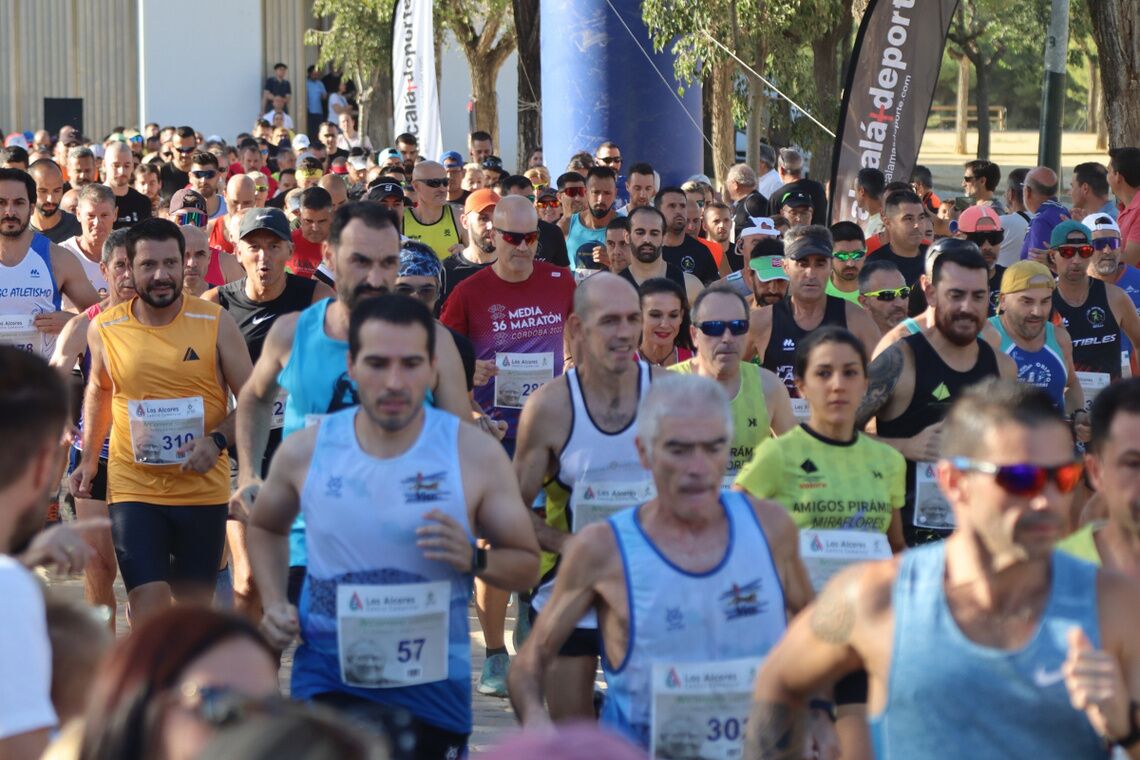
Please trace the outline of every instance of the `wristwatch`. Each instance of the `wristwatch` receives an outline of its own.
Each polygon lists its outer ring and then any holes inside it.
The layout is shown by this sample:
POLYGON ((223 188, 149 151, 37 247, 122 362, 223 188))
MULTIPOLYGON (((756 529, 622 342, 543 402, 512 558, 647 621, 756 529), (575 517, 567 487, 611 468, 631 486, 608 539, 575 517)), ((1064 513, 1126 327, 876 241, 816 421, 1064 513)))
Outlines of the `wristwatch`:
POLYGON ((228 448, 228 441, 225 435, 218 431, 213 431, 208 436, 217 447, 220 453, 224 451, 228 448))
POLYGON ((474 574, 486 568, 487 562, 487 549, 477 546, 475 546, 473 551, 471 572, 474 574))
POLYGON ((1120 738, 1112 739, 1111 743, 1128 751, 1140 742, 1140 724, 1137 720, 1137 712, 1140 707, 1140 705, 1134 700, 1130 702, 1130 730, 1128 735, 1120 738))

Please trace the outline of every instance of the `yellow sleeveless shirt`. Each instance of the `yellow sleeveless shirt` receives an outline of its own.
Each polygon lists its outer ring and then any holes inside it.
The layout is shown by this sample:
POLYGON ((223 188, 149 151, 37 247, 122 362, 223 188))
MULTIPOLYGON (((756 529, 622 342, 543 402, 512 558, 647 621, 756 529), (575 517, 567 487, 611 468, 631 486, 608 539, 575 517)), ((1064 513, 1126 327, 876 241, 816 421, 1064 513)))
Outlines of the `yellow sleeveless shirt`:
POLYGON ((94 319, 103 342, 108 371, 113 383, 112 420, 108 466, 108 503, 136 501, 168 506, 217 505, 229 501, 229 459, 225 451, 205 474, 181 470, 176 451, 189 440, 209 433, 226 418, 228 402, 219 373, 217 340, 221 307, 184 293, 182 307, 176 318, 166 326, 142 325, 132 313, 133 299, 103 312, 94 319))
POLYGON ((432 224, 423 224, 417 220, 411 208, 405 209, 403 222, 404 226, 403 233, 408 238, 419 241, 429 246, 442 261, 451 255, 450 248, 456 244, 463 244, 456 224, 454 208, 449 204, 444 204, 440 219, 432 224))

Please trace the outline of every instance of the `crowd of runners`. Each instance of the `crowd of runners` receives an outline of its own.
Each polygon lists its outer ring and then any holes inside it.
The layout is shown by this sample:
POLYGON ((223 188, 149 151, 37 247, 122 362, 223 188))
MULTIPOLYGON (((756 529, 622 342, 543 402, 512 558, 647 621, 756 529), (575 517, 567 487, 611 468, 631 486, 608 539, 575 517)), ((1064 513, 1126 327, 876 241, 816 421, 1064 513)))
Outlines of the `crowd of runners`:
POLYGON ((264 119, 234 139, 153 124, 90 140, 73 129, 8 135, 0 159, 0 586, 6 615, 0 655, 0 759, 39 758, 464 758, 473 728, 472 691, 509 700, 524 730, 485 755, 506 758, 1140 758, 1140 367, 1140 148, 1121 147, 1061 178, 1046 166, 1003 171, 988 160, 965 163, 960 197, 940 199, 924 166, 905 183, 864 168, 856 200, 864 221, 827 224, 827 192, 796 147, 759 146, 759 163, 670 185, 629 146, 605 142, 550 168, 538 152, 512 174, 487 133, 472 132, 465 150, 423 157, 413 134, 375 151, 345 106, 295 135, 270 80, 264 119), (58 576, 82 572, 86 603, 69 600, 30 571, 43 566, 58 576), (485 645, 482 671, 473 674, 468 606, 473 604, 485 645), (277 679, 282 654, 292 657, 285 700, 277 679), (127 591, 126 611, 116 606, 117 577, 127 591))

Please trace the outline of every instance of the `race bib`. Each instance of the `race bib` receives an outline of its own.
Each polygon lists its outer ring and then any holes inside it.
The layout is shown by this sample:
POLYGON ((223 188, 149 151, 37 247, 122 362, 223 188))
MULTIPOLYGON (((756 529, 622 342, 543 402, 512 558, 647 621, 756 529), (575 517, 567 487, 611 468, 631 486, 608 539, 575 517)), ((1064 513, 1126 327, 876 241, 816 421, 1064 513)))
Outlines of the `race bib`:
POLYGON ((450 608, 450 582, 441 581, 424 583, 389 585, 339 585, 337 589, 337 621, 338 653, 342 680, 346 685, 367 688, 395 688, 435 682, 447 679, 450 608))
POLYGON ((1110 384, 1110 373, 1077 371, 1076 373, 1078 381, 1083 392, 1085 401, 1085 409, 1090 408, 1093 401, 1100 392, 1110 384))
POLYGON ((802 423, 810 420, 810 406, 807 400, 802 398, 791 398, 792 411, 797 420, 802 423))
POLYGON ((503 408, 521 409, 529 396, 554 376, 554 355, 551 351, 538 353, 497 353, 495 359, 497 371, 495 378, 494 405, 503 408))
POLYGON ((858 562, 890 558, 892 554, 887 537, 882 533, 852 530, 801 530, 800 535, 800 553, 814 590, 818 593, 831 577, 847 566, 858 562))
POLYGON ((589 524, 604 521, 617 512, 647 502, 656 496, 653 479, 626 481, 592 481, 582 478, 575 484, 572 494, 571 531, 576 533, 589 524))
POLYGON ((736 760, 742 757, 746 722, 751 701, 753 683, 762 660, 758 658, 744 658, 717 662, 697 663, 653 663, 651 704, 650 757, 656 760, 679 758, 700 758, 704 760, 736 760))
POLYGON ((179 454, 178 450, 191 441, 204 436, 204 403, 201 396, 175 399, 128 400, 129 423, 132 452, 136 463, 150 465, 170 465, 181 464, 186 458, 185 454, 179 454))
POLYGON ((37 353, 40 345, 40 335, 34 326, 34 315, 0 315, 0 344, 9 345, 23 351, 37 353))
MULTIPOLYGON (((285 408, 288 396, 288 391, 283 388, 281 388, 273 402, 273 407, 270 428, 272 430, 282 429, 284 425, 284 420, 285 408)), ((306 427, 308 421, 306 416, 306 427)))
POLYGON ((948 502, 938 486, 936 475, 936 465, 932 462, 915 462, 915 488, 913 526, 920 528, 943 530, 953 530, 955 526, 954 514, 948 502))

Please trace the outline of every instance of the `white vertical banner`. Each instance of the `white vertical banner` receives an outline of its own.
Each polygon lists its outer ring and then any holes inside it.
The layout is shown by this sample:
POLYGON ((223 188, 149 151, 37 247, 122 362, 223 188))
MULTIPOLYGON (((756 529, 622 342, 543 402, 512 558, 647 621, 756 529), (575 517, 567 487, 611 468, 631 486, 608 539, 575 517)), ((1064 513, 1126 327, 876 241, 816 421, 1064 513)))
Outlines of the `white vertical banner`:
POLYGON ((393 31, 393 82, 395 134, 410 133, 418 138, 420 155, 437 161, 443 150, 436 77, 433 18, 433 0, 397 0, 393 31))

